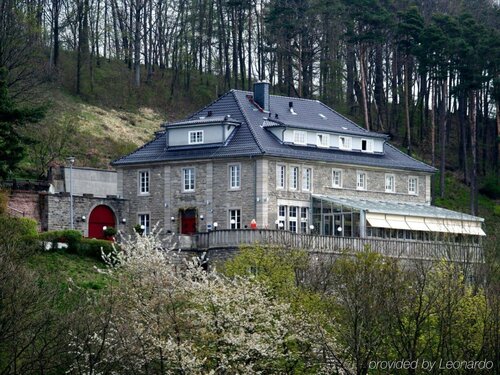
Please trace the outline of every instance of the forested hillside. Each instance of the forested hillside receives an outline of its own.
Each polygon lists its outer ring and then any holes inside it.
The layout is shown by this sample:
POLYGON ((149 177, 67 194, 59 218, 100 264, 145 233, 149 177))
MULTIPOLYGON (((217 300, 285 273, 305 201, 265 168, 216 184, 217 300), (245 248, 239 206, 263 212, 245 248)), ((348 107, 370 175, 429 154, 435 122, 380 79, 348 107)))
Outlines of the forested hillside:
POLYGON ((7 101, 2 106, 2 127, 15 129, 16 141, 2 134, 1 142, 18 145, 1 159, 17 159, 4 168, 3 177, 19 174, 19 165, 28 175, 44 177, 47 166, 71 151, 96 167, 131 149, 152 133, 161 120, 179 118, 231 88, 249 89, 255 80, 269 80, 275 93, 321 100, 369 129, 390 134, 394 142, 410 154, 440 168, 435 184, 442 200, 447 196, 446 170, 470 188, 470 211, 478 213, 478 192, 481 188, 494 198, 498 197, 500 104, 500 7, 492 0, 460 1, 348 0, 256 0, 252 1, 168 0, 0 0, 0 66, 5 77, 2 92, 7 101), (95 146, 88 156, 82 150, 64 146, 24 158, 19 155, 26 144, 43 144, 46 139, 65 139, 65 145, 72 144, 64 134, 77 132, 84 141, 75 144, 95 146), (30 110, 45 114, 45 118, 14 114, 30 110), (51 127, 56 129, 49 136, 44 134, 51 127), (76 123, 76 130, 67 128, 76 123))

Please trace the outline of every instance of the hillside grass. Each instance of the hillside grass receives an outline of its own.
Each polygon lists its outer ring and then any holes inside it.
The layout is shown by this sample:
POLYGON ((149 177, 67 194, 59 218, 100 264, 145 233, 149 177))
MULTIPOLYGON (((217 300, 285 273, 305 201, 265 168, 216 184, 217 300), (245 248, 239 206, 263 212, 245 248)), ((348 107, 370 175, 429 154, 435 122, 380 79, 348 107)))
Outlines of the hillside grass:
POLYGON ((54 302, 57 307, 63 310, 71 307, 77 304, 83 293, 88 292, 98 295, 102 290, 106 289, 110 282, 108 276, 98 271, 105 268, 105 264, 93 258, 68 253, 61 250, 56 251, 44 252, 37 252, 30 256, 27 261, 27 266, 39 275, 39 282, 44 283, 57 291, 54 302))

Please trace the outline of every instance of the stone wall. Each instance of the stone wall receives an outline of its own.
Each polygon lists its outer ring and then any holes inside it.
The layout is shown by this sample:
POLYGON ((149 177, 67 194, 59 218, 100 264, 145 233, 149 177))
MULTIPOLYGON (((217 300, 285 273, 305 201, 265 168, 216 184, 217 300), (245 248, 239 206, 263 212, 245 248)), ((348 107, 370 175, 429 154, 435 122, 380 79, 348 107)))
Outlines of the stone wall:
POLYGON ((220 229, 229 227, 229 209, 240 209, 242 217, 242 227, 249 226, 252 219, 256 218, 255 191, 255 160, 245 159, 196 162, 173 163, 157 166, 125 168, 118 173, 118 180, 123 181, 122 186, 117 189, 129 203, 129 210, 128 214, 130 222, 137 222, 139 213, 149 213, 152 226, 156 224, 167 231, 179 233, 180 210, 195 208, 198 214, 197 225, 198 231, 207 231, 207 225, 217 221, 220 229), (239 163, 241 167, 241 189, 235 190, 229 189, 228 178, 229 164, 239 163), (183 168, 195 168, 195 192, 183 192, 183 168), (138 173, 143 170, 150 170, 150 194, 138 194, 138 173))
POLYGON ((358 167, 339 164, 314 162, 299 160, 295 161, 291 160, 284 161, 270 158, 268 165, 268 198, 267 209, 269 213, 268 222, 271 227, 277 218, 278 205, 287 202, 291 203, 295 201, 299 207, 310 201, 312 194, 326 195, 336 197, 375 200, 393 201, 411 203, 430 203, 430 175, 411 171, 389 170, 384 170, 362 166, 358 167), (313 177, 312 192, 302 192, 302 172, 305 167, 313 168, 313 177), (277 165, 283 165, 287 166, 286 185, 285 189, 276 189, 277 165), (290 166, 299 166, 299 189, 293 191, 288 188, 290 180, 290 166), (367 172, 367 190, 356 190, 357 171, 367 172), (332 169, 342 169, 342 188, 332 188, 332 169), (418 176, 418 195, 408 195, 408 176, 418 176), (393 174, 395 178, 395 193, 385 193, 385 174, 393 174))
POLYGON ((9 195, 8 206, 13 212, 8 212, 16 216, 22 216, 31 218, 35 219, 38 223, 38 229, 42 230, 43 228, 41 224, 42 220, 43 204, 39 199, 39 193, 35 191, 15 190, 11 190, 9 195))
POLYGON ((207 231, 207 225, 217 221, 220 229, 229 228, 229 209, 240 209, 242 216, 242 228, 249 226, 252 219, 256 219, 259 227, 273 228, 277 215, 278 205, 310 206, 311 194, 320 194, 338 197, 420 203, 430 203, 430 175, 426 174, 364 167, 359 167, 299 160, 288 160, 284 162, 278 159, 258 157, 260 158, 242 158, 230 160, 214 160, 186 162, 172 162, 162 165, 124 168, 118 172, 118 181, 124 181, 118 188, 118 192, 130 202, 127 216, 130 222, 137 223, 139 214, 144 213, 150 214, 151 225, 157 224, 166 231, 179 232, 180 210, 191 208, 196 209, 198 217, 197 226, 198 231, 207 231), (228 183, 229 179, 228 165, 237 163, 241 165, 241 189, 231 190, 228 183), (183 168, 194 168, 196 177, 195 192, 183 192, 183 168), (287 166, 287 189, 276 190, 276 164, 283 164, 287 166), (142 170, 150 170, 150 193, 141 195, 138 189, 138 173, 142 170), (302 172, 305 167, 313 168, 313 178, 312 191, 302 192, 302 172), (299 166, 299 188, 294 191, 288 189, 290 166, 299 166), (361 170, 367 173, 367 191, 356 190, 356 170, 361 170), (332 188, 332 168, 343 169, 343 187, 339 188, 332 188), (419 178, 418 195, 408 195, 408 176, 415 176, 419 178), (393 194, 385 192, 385 173, 394 174, 396 190, 393 194))
MULTIPOLYGON (((101 198, 86 194, 82 196, 73 196, 74 216, 74 228, 81 231, 85 237, 88 235, 88 223, 91 211, 98 205, 106 205, 114 212, 118 230, 130 233, 135 223, 129 223, 127 215, 127 203, 125 200, 112 197, 106 198, 101 198), (85 221, 82 220, 82 216, 85 216, 85 221), (125 218, 125 223, 122 222, 125 218)), ((40 194, 41 202, 42 200, 44 205, 43 216, 41 221, 43 230, 57 230, 68 229, 71 227, 70 222, 70 195, 67 193, 51 194, 40 194)))

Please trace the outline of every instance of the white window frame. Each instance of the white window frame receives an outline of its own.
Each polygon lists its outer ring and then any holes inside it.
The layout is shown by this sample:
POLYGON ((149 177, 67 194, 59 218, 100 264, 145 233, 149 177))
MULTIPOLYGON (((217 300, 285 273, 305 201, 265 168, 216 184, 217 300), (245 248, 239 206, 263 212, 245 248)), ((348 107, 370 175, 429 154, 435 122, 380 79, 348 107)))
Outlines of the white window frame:
POLYGON ((339 136, 339 149, 346 150, 352 150, 352 137, 344 136, 339 136), (343 141, 344 139, 344 143, 343 141))
POLYGON ((286 183, 287 175, 286 171, 287 171, 286 165, 282 164, 277 164, 276 171, 276 189, 281 190, 287 189, 286 188, 286 183))
POLYGON ((366 191, 367 189, 367 173, 364 171, 357 171, 356 174, 356 190, 362 190, 366 191), (362 180, 362 184, 360 184, 361 178, 361 176, 363 176, 362 180))
POLYGON ((229 164, 228 167, 228 180, 229 190, 241 190, 241 164, 239 163, 235 163, 233 164, 229 164), (235 176, 233 176, 233 172, 235 172, 235 176), (232 178, 235 177, 234 179, 232 178))
POLYGON ((317 147, 328 148, 330 144, 330 138, 329 134, 323 133, 317 133, 316 135, 317 147))
POLYGON ((241 213, 241 209, 239 208, 233 208, 228 210, 228 228, 231 229, 241 229, 242 221, 241 213), (233 220, 234 218, 235 222, 233 225, 231 222, 232 218, 233 220))
POLYGON ((308 211, 309 211, 308 207, 299 207, 299 211, 300 223, 299 228, 301 233, 308 233, 309 231, 308 220, 309 216, 308 211), (305 216, 304 218, 302 214, 304 212, 305 212, 305 216))
POLYGON ((394 174, 385 174, 385 192, 388 193, 395 193, 396 191, 395 183, 396 179, 394 174))
POLYGON ((182 168, 182 191, 185 192, 194 192, 196 188, 196 171, 194 167, 184 167, 186 168, 182 168), (189 186, 186 190, 186 172, 191 171, 190 175, 191 175, 190 181, 191 179, 192 181, 192 188, 191 185, 191 181, 189 182, 189 186))
POLYGON ((294 130, 293 133, 293 143, 301 145, 306 145, 307 143, 307 132, 298 130, 294 130))
MULTIPOLYGON (((278 208, 278 223, 282 223, 283 225, 282 229, 286 229, 286 223, 288 212, 288 206, 284 205, 279 205, 278 208), (284 215, 281 215, 281 212, 279 212, 283 210, 284 215)), ((279 225, 277 229, 281 229, 279 227, 279 225)))
POLYGON ((188 134, 188 140, 189 144, 203 144, 204 142, 204 131, 202 130, 195 130, 193 131, 189 131, 188 134), (193 134, 194 136, 194 141, 192 138, 193 134), (201 134, 201 137, 198 136, 201 134))
POLYGON ((138 213, 137 219, 140 226, 144 225, 144 230, 143 234, 149 234, 151 229, 150 224, 150 213, 138 213))
POLYGON ((343 170, 341 169, 332 168, 332 187, 335 188, 342 188, 343 186, 343 170), (336 176, 337 172, 339 176, 339 182, 337 185, 336 180, 336 176))
POLYGON ((298 220, 301 213, 300 211, 300 207, 294 206, 288 206, 288 222, 287 229, 291 231, 292 231, 292 227, 291 223, 293 222, 295 225, 295 233, 299 233, 300 230, 299 225, 299 220, 298 220), (291 212, 293 211, 291 210, 295 211, 295 216, 292 216, 291 212))
POLYGON ((418 176, 409 176, 408 179, 408 194, 413 195, 418 195, 418 186, 419 180, 418 176), (415 181, 415 189, 413 192, 410 188, 410 181, 413 180, 415 181))
POLYGON ((150 170, 139 170, 138 173, 138 195, 149 195, 150 193, 150 177, 151 175, 150 170), (145 176, 144 185, 143 182, 143 176, 145 176))
POLYGON ((361 150, 362 152, 373 153, 374 151, 374 141, 375 140, 371 139, 362 138, 361 141, 361 150), (366 148, 364 151, 363 148, 363 141, 366 141, 366 148))
POLYGON ((300 171, 298 166, 290 166, 290 173, 289 177, 290 177, 289 185, 289 189, 292 190, 299 190, 299 177, 300 171))
POLYGON ((302 191, 312 192, 313 174, 313 169, 310 167, 303 167, 302 172, 302 191))

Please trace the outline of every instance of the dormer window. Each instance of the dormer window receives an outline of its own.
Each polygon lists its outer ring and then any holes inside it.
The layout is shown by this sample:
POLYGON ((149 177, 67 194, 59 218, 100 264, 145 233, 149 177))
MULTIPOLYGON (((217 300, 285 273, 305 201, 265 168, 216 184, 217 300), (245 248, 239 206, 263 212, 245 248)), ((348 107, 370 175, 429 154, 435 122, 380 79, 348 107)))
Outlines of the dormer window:
POLYGON ((297 144, 306 145, 307 143, 306 131, 294 131, 294 143, 297 144))
POLYGON ((318 133, 317 136, 317 146, 320 147, 329 147, 329 135, 327 134, 318 133))
POLYGON ((189 144, 202 144, 204 141, 204 137, 203 130, 197 130, 195 131, 189 131, 189 144))
POLYGON ((373 140, 371 139, 362 139, 361 142, 361 150, 364 152, 373 152, 373 140))
POLYGON ((345 150, 351 150, 352 148, 352 138, 350 137, 343 136, 339 136, 339 148, 345 150))

